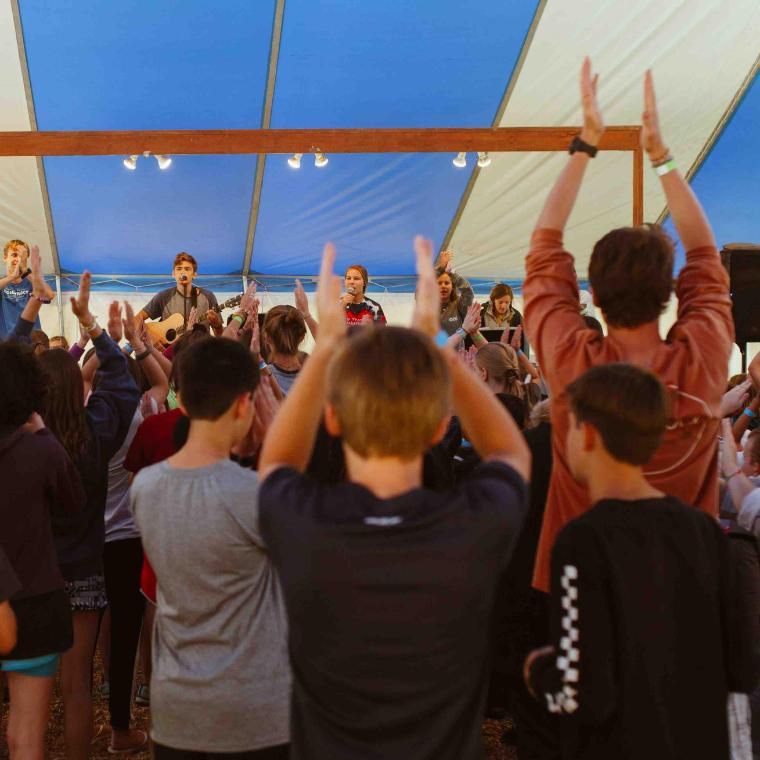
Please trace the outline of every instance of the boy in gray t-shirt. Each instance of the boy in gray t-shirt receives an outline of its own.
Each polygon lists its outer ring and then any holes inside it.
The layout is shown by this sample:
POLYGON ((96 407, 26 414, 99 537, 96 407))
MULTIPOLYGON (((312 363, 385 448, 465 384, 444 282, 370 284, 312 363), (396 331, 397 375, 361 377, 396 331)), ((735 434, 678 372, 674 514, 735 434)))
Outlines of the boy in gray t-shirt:
POLYGON ((152 735, 155 759, 185 757, 179 751, 210 754, 243 753, 245 757, 288 758, 290 678, 286 640, 286 616, 278 581, 259 532, 257 500, 258 476, 229 460, 230 451, 248 432, 254 415, 252 394, 258 382, 258 367, 244 347, 227 339, 208 339, 195 344, 178 360, 183 404, 191 420, 188 442, 170 459, 141 471, 132 485, 131 502, 144 547, 158 578, 158 604, 153 641, 153 672, 151 684, 152 735))

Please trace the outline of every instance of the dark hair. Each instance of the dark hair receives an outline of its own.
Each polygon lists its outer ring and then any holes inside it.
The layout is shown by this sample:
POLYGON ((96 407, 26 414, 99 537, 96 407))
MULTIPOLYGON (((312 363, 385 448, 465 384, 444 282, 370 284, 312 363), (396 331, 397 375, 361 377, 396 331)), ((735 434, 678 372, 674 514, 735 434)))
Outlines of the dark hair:
POLYGON ((571 410, 578 423, 587 422, 599 431, 605 448, 611 456, 620 461, 639 466, 646 464, 659 446, 667 424, 669 405, 665 388, 657 377, 649 371, 624 363, 611 363, 590 369, 570 384, 567 389, 571 410))
POLYGON ((236 398, 245 393, 253 393, 259 382, 259 369, 250 352, 238 342, 227 339, 209 339, 199 341, 182 352, 177 362, 177 370, 180 383, 182 404, 191 419, 216 420, 228 411, 236 398))
POLYGON ((172 368, 169 380, 173 385, 175 392, 179 390, 179 379, 177 370, 178 364, 178 357, 191 346, 199 342, 207 339, 211 339, 206 329, 201 328, 200 330, 194 329, 199 326, 196 324, 193 329, 185 333, 176 341, 172 355, 172 368))
POLYGON ((35 352, 39 353, 38 349, 46 350, 50 350, 50 340, 47 334, 42 330, 35 329, 31 332, 30 336, 33 348, 35 352))
POLYGON ((607 323, 612 326, 632 328, 656 320, 665 309, 672 293, 674 250, 673 242, 658 225, 644 225, 615 229, 608 233, 595 244, 589 264, 589 282, 607 323))
POLYGON ((13 342, 0 342, 0 407, 0 425, 16 428, 25 423, 32 414, 43 410, 48 383, 48 377, 30 347, 13 342))
POLYGON ((512 394, 506 393, 497 393, 496 397, 510 414, 518 427, 522 430, 525 428, 527 408, 525 402, 520 398, 512 394))
POLYGON ((76 460, 81 454, 90 434, 86 419, 84 407, 84 387, 81 370, 75 359, 65 349, 52 349, 40 355, 39 360, 42 366, 47 372, 51 380, 49 384, 43 415, 46 425, 56 437, 72 458, 76 460))
POLYGON ((175 257, 173 265, 173 269, 177 267, 181 263, 186 262, 191 264, 193 268, 193 273, 197 272, 197 263, 194 257, 190 254, 186 252, 179 252, 175 257))
POLYGON ((601 324, 595 317, 588 315, 582 315, 582 318, 588 328, 593 330, 603 337, 604 333, 603 328, 601 324))
POLYGON ((293 356, 298 353, 298 348, 306 335, 306 325, 303 315, 295 307, 287 305, 279 305, 270 309, 265 316, 263 327, 263 334, 270 343, 275 352, 289 356, 293 356))

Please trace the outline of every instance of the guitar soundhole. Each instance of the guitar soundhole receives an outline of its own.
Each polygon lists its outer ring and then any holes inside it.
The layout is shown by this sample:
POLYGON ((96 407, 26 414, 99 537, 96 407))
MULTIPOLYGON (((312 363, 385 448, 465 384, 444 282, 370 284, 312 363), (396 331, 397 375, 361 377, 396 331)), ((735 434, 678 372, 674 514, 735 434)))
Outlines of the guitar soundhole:
POLYGON ((174 329, 169 329, 166 333, 166 339, 168 342, 172 342, 176 339, 177 335, 177 331, 174 329))

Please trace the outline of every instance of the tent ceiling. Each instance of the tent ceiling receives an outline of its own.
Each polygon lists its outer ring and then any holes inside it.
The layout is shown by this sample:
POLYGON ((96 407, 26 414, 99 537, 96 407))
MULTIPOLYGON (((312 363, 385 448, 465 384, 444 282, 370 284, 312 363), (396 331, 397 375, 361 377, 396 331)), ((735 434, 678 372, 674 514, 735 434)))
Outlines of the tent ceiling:
MULTIPOLYGON (((589 53, 602 74, 601 96, 608 124, 637 123, 641 106, 641 73, 650 64, 655 70, 666 134, 682 168, 699 157, 759 54, 760 8, 755 0, 736 0, 729 11, 716 0, 627 3, 586 0, 582 9, 566 0, 516 3, 482 0, 463 9, 456 0, 400 1, 227 0, 212 6, 201 0, 159 3, 143 0, 115 3, 18 0, 19 25, 13 23, 16 0, 0 0, 1 130, 19 130, 38 129, 150 129, 255 128, 261 126, 267 94, 272 98, 272 128, 490 126, 511 81, 511 94, 500 123, 505 126, 550 126, 578 123, 577 68, 583 55, 589 53), (283 10, 280 47, 273 72, 268 72, 277 9, 283 10)), ((324 239, 337 241, 342 265, 360 260, 376 276, 411 273, 410 237, 422 231, 441 245, 450 230, 460 270, 474 277, 520 279, 529 232, 563 157, 553 154, 501 154, 487 170, 457 170, 445 154, 331 155, 328 167, 319 171, 307 157, 297 173, 279 156, 267 157, 253 237, 251 270, 269 275, 313 274, 324 239)), ((1 159, 5 181, 0 189, 0 236, 28 238, 40 244, 48 271, 53 269, 56 242, 62 270, 132 274, 166 272, 176 251, 190 250, 207 274, 241 273, 245 256, 257 160, 256 156, 178 156, 169 170, 160 173, 154 160, 139 159, 137 172, 126 171, 117 157, 53 157, 44 160, 52 218, 52 234, 45 214, 46 191, 36 159, 1 159)), ((694 181, 723 238, 760 240, 760 219, 756 213, 758 164, 758 86, 752 87, 694 181)), ((604 231, 631 219, 631 155, 604 154, 593 164, 568 239, 583 264, 593 241, 604 231)), ((656 219, 664 207, 658 184, 646 177, 646 218, 656 219)))

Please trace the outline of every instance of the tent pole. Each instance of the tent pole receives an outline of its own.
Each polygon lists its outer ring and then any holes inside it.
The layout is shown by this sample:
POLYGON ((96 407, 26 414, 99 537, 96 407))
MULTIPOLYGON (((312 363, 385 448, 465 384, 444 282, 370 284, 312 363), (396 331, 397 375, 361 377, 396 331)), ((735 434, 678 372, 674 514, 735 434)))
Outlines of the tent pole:
POLYGON ((62 303, 61 276, 57 274, 55 277, 56 281, 56 296, 58 313, 59 329, 59 335, 65 335, 64 330, 63 304, 62 303))
POLYGON ((644 164, 643 157, 643 149, 640 147, 633 151, 633 225, 639 225, 643 224, 644 218, 644 183, 643 168, 644 164))

